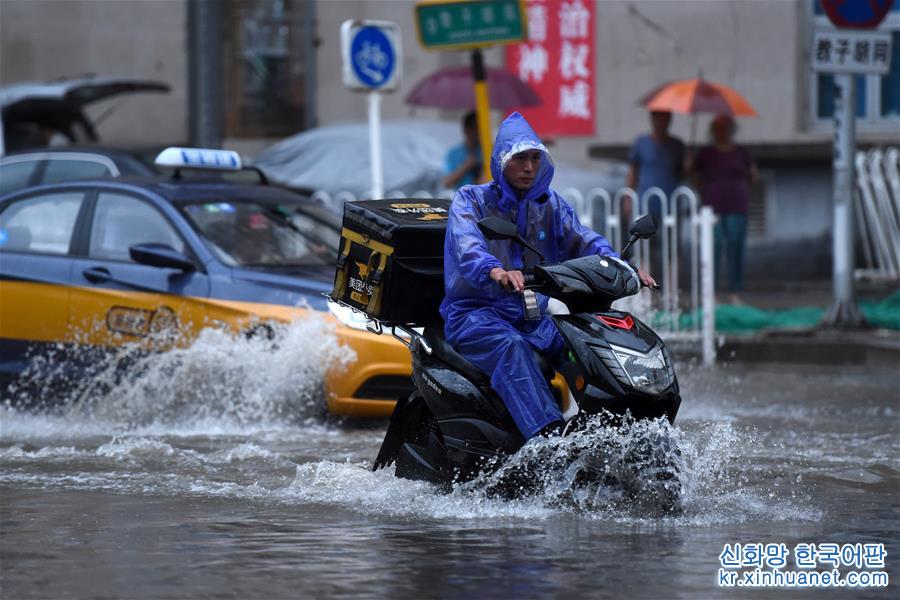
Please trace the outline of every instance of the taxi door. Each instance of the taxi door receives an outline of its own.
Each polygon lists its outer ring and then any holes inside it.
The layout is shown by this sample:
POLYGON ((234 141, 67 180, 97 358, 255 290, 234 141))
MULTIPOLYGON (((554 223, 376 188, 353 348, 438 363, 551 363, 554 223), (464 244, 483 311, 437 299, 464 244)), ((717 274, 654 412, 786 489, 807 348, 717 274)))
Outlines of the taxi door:
POLYGON ((66 340, 70 291, 68 286, 73 263, 70 248, 79 214, 84 204, 85 191, 54 190, 49 192, 26 195, 0 204, 0 380, 5 383, 27 367, 30 357, 44 349, 50 350, 66 340))
POLYGON ((200 263, 194 259, 195 270, 187 270, 140 264, 131 259, 129 249, 132 245, 151 243, 164 244, 188 258, 193 258, 193 252, 173 222, 152 201, 125 192, 102 190, 89 202, 86 228, 79 248, 81 256, 74 258, 69 319, 72 342, 95 345, 118 345, 136 342, 157 349, 190 342, 206 321, 206 302, 209 292, 209 278, 200 263))

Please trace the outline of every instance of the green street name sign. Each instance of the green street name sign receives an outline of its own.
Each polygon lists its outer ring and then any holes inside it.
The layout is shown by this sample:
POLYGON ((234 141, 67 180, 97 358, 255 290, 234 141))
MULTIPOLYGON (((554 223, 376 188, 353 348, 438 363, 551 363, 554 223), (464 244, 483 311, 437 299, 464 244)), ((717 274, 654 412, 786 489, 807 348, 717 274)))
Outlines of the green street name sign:
POLYGON ((438 0, 416 4, 416 21, 420 44, 427 49, 467 49, 523 41, 526 36, 526 23, 524 13, 523 0, 438 0))

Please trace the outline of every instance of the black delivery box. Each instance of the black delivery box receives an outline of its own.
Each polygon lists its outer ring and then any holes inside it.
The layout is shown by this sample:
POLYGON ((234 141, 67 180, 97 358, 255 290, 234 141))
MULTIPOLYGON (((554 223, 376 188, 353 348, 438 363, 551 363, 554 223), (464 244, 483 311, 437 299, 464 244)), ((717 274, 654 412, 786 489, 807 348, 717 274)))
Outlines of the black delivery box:
POLYGON ((386 325, 424 324, 438 319, 438 308, 444 296, 443 279, 443 248, 450 201, 443 199, 390 199, 345 202, 340 248, 332 297, 362 311, 368 316, 386 325))

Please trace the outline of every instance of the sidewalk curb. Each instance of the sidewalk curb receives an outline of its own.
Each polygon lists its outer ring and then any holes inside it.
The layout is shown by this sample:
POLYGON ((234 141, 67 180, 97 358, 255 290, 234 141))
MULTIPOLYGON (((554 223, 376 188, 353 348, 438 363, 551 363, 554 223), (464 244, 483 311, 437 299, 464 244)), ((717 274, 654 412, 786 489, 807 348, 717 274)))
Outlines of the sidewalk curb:
POLYGON ((862 365, 894 365, 900 368, 900 334, 884 330, 866 331, 835 331, 811 330, 790 332, 772 332, 748 336, 727 336, 717 350, 717 361, 722 362, 774 362, 837 365, 843 364, 862 365))
MULTIPOLYGON (((719 336, 716 359, 718 363, 739 362, 754 363, 818 364, 827 365, 894 365, 900 370, 900 332, 884 330, 858 331, 791 330, 787 331, 771 331, 757 334, 719 336)), ((680 359, 697 360, 701 359, 699 343, 680 340, 671 340, 666 342, 671 353, 680 359)))

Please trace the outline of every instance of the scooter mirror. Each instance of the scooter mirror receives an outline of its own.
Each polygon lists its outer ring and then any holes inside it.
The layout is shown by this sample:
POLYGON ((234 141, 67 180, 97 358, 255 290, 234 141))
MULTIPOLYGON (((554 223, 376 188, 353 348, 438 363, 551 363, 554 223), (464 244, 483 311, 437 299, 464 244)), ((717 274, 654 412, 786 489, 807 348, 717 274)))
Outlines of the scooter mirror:
POLYGON ((508 221, 498 217, 487 217, 478 221, 478 226, 487 239, 491 240, 508 239, 514 239, 518 237, 518 233, 516 225, 508 221))
POLYGON ((657 230, 657 224, 655 218, 650 214, 646 214, 632 223, 628 231, 632 235, 642 239, 648 238, 654 235, 657 230))

